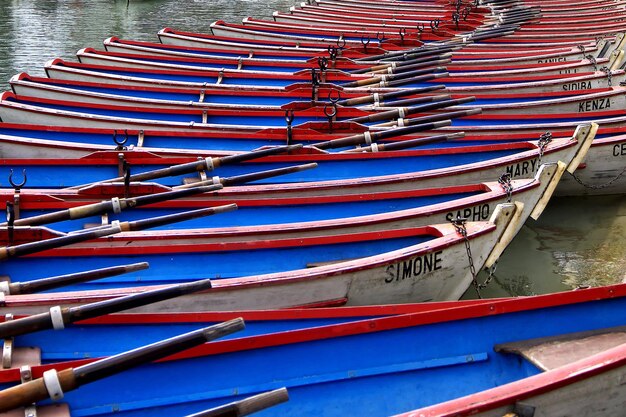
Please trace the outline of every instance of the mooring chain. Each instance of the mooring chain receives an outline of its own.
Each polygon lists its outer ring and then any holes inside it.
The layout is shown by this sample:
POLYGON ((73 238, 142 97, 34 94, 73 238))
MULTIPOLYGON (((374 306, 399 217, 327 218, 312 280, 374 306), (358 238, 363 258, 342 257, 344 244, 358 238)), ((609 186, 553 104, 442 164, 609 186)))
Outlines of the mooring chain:
POLYGON ((541 164, 542 158, 544 154, 546 148, 553 138, 552 133, 548 131, 540 136, 538 143, 539 151, 539 155, 537 165, 537 170, 538 170, 541 164))
POLYGON ((604 72, 606 74, 608 82, 608 87, 612 87, 612 73, 610 69, 606 66, 603 66, 603 67, 599 69, 604 72))
MULTIPOLYGON (((455 229, 457 233, 463 237, 466 251, 468 259, 470 271, 472 278, 472 284, 476 292, 479 299, 481 299, 480 289, 485 287, 479 284, 477 278, 477 274, 475 268, 469 240, 467 234, 466 224, 467 220, 466 218, 461 218, 458 214, 456 219, 450 220, 455 229)), ((486 283, 482 285, 486 285, 486 283)))
POLYGON ((588 59, 593 66, 594 67, 594 71, 598 72, 597 61, 592 55, 588 55, 584 58, 588 59))
POLYGON ((512 201, 512 192, 513 188, 511 182, 511 174, 507 172, 505 173, 504 173, 499 177, 498 182, 506 193, 507 194, 507 198, 506 202, 509 203, 512 201))
POLYGON ((586 184, 574 173, 571 174, 575 181, 577 182, 584 187, 589 189, 598 190, 606 188, 610 186, 611 185, 623 175, 626 171, 626 165, 619 174, 607 182, 599 185, 586 184))

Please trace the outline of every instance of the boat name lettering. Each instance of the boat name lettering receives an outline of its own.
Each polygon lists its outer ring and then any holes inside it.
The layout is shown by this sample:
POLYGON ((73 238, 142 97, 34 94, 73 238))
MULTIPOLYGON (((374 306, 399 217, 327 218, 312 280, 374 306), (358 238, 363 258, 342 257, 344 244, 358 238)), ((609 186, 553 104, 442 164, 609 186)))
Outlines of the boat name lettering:
POLYGON ((555 57, 553 58, 541 59, 536 62, 539 64, 546 63, 565 62, 567 58, 563 57, 555 57))
POLYGON ((626 142, 623 143, 614 145, 613 150, 613 156, 626 156, 626 142))
POLYGON ((461 210, 457 210, 456 212, 451 212, 447 213, 445 217, 448 222, 458 217, 465 218, 471 221, 478 221, 485 220, 489 218, 490 210, 489 204, 477 205, 479 206, 468 207, 461 210))
POLYGON ((599 99, 584 101, 579 103, 578 112, 587 112, 606 109, 611 108, 610 99, 608 98, 601 98, 599 99))
POLYGON ((583 90, 590 89, 592 88, 591 83, 592 82, 584 81, 578 81, 580 82, 576 82, 565 84, 563 85, 563 89, 564 91, 583 90))
POLYGON ((525 175, 531 174, 536 171, 537 159, 533 159, 529 161, 525 161, 511 165, 506 167, 506 172, 513 178, 525 175))
POLYGON ((564 69, 559 71, 559 74, 576 74, 578 72, 576 68, 571 68, 569 69, 564 69))
POLYGON ((442 251, 438 251, 436 252, 427 254, 422 256, 407 260, 397 264, 388 266, 386 270, 386 275, 385 282, 388 283, 402 281, 408 278, 413 278, 442 268, 442 251))

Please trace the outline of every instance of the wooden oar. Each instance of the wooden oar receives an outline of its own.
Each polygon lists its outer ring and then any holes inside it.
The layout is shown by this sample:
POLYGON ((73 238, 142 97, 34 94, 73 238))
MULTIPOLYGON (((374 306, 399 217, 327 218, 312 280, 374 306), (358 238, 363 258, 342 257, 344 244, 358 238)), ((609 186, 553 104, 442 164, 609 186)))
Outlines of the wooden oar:
POLYGON ((451 125, 451 120, 438 121, 438 122, 419 124, 408 127, 396 128, 378 131, 372 131, 348 137, 315 143, 311 145, 319 149, 324 149, 339 148, 364 144, 374 143, 383 139, 415 133, 421 131, 431 130, 451 125))
POLYGON ((426 82, 434 79, 448 77, 448 72, 439 72, 433 74, 414 77, 404 78, 396 80, 388 81, 381 81, 380 86, 383 87, 390 87, 401 86, 406 84, 426 82))
MULTIPOLYGON (((301 144, 270 147, 264 149, 247 152, 239 154, 221 157, 209 157, 196 161, 172 166, 160 169, 130 175, 129 181, 146 181, 164 177, 174 176, 203 171, 211 171, 215 168, 229 164, 233 164, 287 152, 301 148, 301 144)), ((70 189, 81 188, 92 185, 114 182, 124 181, 125 177, 116 177, 98 182, 70 187, 70 189)))
POLYGON ((404 108, 400 108, 383 112, 368 115, 346 120, 347 121, 361 123, 370 123, 394 119, 403 118, 406 116, 417 113, 434 110, 470 102, 475 100, 475 97, 463 97, 465 98, 438 101, 428 104, 404 108))
POLYGON ((403 51, 389 52, 384 54, 366 57, 355 60, 359 62, 375 60, 384 61, 391 61, 395 60, 404 61, 421 57, 426 57, 439 56, 439 55, 451 52, 456 48, 450 45, 441 45, 437 46, 416 48, 403 51))
POLYGON ((244 320, 239 318, 222 323, 151 344, 75 368, 64 369, 58 373, 55 369, 44 372, 44 377, 0 391, 0 412, 5 412, 49 398, 56 400, 62 399, 65 392, 78 388, 82 385, 102 379, 140 365, 151 362, 232 333, 244 328, 244 320))
POLYGON ((373 152, 394 151, 407 149, 433 143, 444 142, 464 137, 464 132, 455 133, 446 135, 438 135, 413 139, 382 143, 377 143, 364 147, 352 149, 341 152, 342 153, 352 153, 373 152))
POLYGON ((3 339, 40 331, 53 329, 61 331, 66 325, 77 321, 84 320, 143 306, 197 292, 211 289, 211 279, 204 279, 187 283, 177 284, 115 298, 74 307, 52 307, 50 311, 0 323, 0 339, 3 339))
POLYGON ((224 212, 231 211, 237 208, 237 204, 229 204, 229 205, 207 208, 151 218, 132 221, 122 222, 90 229, 82 231, 72 232, 62 236, 41 241, 33 242, 10 246, 0 248, 0 260, 4 260, 27 255, 65 246, 114 234, 127 231, 136 231, 159 226, 224 212))
POLYGON ((407 72, 400 74, 392 74, 372 77, 342 84, 342 87, 346 88, 357 87, 361 87, 373 84, 387 83, 388 86, 390 82, 400 83, 401 82, 407 83, 419 76, 431 75, 431 76, 437 73, 445 73, 446 69, 445 67, 436 67, 432 68, 407 72))
MULTIPOLYGON (((87 271, 45 278, 24 282, 20 282, 6 283, 6 287, 4 293, 8 295, 30 294, 53 289, 59 288, 73 284, 86 282, 120 275, 146 269, 150 266, 147 262, 141 262, 132 264, 108 267, 87 271)), ((2 283, 0 283, 0 292, 2 289, 2 283)))
POLYGON ((281 388, 249 397, 242 400, 230 403, 197 413, 185 416, 188 417, 242 417, 271 407, 289 400, 288 392, 286 388, 281 388))
POLYGON ((414 65, 421 64, 422 66, 433 65, 441 65, 437 62, 442 62, 448 60, 453 56, 450 52, 438 55, 432 55, 410 59, 400 62, 391 61, 378 65, 374 65, 368 68, 349 71, 350 74, 362 74, 381 71, 399 72, 400 69, 405 69, 401 72, 406 72, 410 68, 416 69, 420 67, 413 67, 414 65))
POLYGON ((451 99, 450 94, 439 94, 441 95, 421 96, 408 99, 394 101, 381 105, 377 108, 388 108, 407 107, 422 103, 437 102, 451 99))
POLYGON ((382 103, 399 97, 403 97, 413 95, 417 95, 443 89, 447 87, 441 84, 426 87, 403 89, 388 93, 375 93, 364 96, 341 100, 337 101, 337 104, 343 106, 352 106, 371 103, 382 103))
POLYGON ((317 167, 318 163, 309 163, 296 166, 285 167, 239 175, 231 177, 215 177, 208 180, 174 187, 174 189, 181 189, 218 182, 225 186, 230 186, 278 176, 299 172, 317 167))
MULTIPOLYGON (((439 121, 447 120, 479 114, 482 112, 482 108, 474 108, 470 109, 456 111, 440 113, 406 119, 402 119, 403 126, 410 126, 439 121)), ((383 123, 374 125, 373 128, 382 127, 394 127, 397 125, 397 121, 383 123)))
MULTIPOLYGON (((125 209, 139 207, 159 202, 168 201, 197 194, 220 190, 224 187, 220 184, 191 188, 183 190, 177 190, 130 198, 114 198, 110 200, 81 206, 40 215, 23 218, 14 221, 14 226, 34 226, 69 220, 73 220, 113 212, 118 213, 125 209)), ((0 227, 8 225, 4 222, 0 227)))

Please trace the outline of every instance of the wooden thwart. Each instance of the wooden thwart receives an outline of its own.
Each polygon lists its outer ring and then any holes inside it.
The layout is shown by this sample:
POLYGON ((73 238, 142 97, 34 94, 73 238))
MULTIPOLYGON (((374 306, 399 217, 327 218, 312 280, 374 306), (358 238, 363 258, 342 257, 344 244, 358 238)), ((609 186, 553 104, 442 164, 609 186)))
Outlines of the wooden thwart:
POLYGON ((506 352, 520 355, 543 371, 551 370, 585 358, 622 344, 626 343, 626 325, 614 328, 568 334, 560 336, 534 339, 497 345, 493 348, 497 352, 506 352))

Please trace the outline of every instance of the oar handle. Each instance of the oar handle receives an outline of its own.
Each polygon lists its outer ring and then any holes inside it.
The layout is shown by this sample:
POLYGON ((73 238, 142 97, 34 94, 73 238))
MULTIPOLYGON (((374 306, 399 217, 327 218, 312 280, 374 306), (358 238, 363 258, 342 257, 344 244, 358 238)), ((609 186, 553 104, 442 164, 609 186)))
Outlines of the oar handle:
MULTIPOLYGON (((464 133, 464 132, 447 135, 439 135, 399 141, 382 143, 377 145, 379 152, 388 151, 394 151, 407 149, 429 144, 447 141, 463 137, 464 133)), ((351 152, 357 152, 360 151, 356 149, 351 152)))
POLYGON ((237 401, 187 416, 185 417, 242 417, 274 406, 289 400, 289 396, 286 388, 280 388, 275 390, 263 393, 237 401))
POLYGON ((239 175, 240 176, 226 177, 222 178, 221 181, 224 186, 228 186, 260 180, 303 171, 310 169, 316 168, 318 164, 316 163, 309 163, 300 165, 274 169, 270 170, 239 175))
POLYGON ((5 412, 43 400, 50 397, 56 400, 61 399, 66 391, 72 390, 84 384, 98 380, 146 363, 163 358, 190 348, 232 333, 244 328, 243 319, 239 318, 191 332, 123 353, 102 359, 98 361, 72 369, 66 369, 59 372, 55 370, 46 371, 43 378, 9 388, 0 392, 0 412, 5 412))
MULTIPOLYGON (((385 102, 395 98, 421 94, 433 91, 444 89, 446 85, 435 85, 419 88, 408 88, 388 93, 378 94, 378 102, 385 102)), ((375 102, 376 98, 375 94, 371 94, 365 96, 342 100, 337 103, 343 106, 351 106, 375 102)))
POLYGON ((130 368, 154 361, 233 333, 243 329, 245 326, 243 318, 238 318, 158 342, 78 367, 74 371, 76 382, 79 386, 126 370, 130 368))
POLYGON ((79 283, 115 276, 147 269, 150 265, 146 262, 142 262, 132 264, 109 267, 82 272, 45 278, 41 279, 24 282, 17 282, 9 284, 10 294, 14 295, 23 294, 29 294, 48 290, 79 283))
POLYGON ((199 186, 186 189, 169 191, 136 197, 127 199, 128 201, 127 206, 130 208, 138 207, 165 201, 169 201, 194 195, 222 190, 223 186, 220 184, 211 184, 213 185, 199 186))
POLYGON ((450 125, 451 121, 440 121, 433 123, 427 123, 399 128, 394 128, 378 131, 372 131, 361 134, 351 136, 317 143, 310 145, 316 147, 319 149, 331 149, 359 145, 367 142, 369 138, 373 142, 392 137, 405 135, 421 131, 434 129, 450 125))
POLYGON ((229 164, 234 164, 263 157, 285 153, 302 148, 303 144, 296 144, 292 145, 289 145, 272 147, 265 149, 253 151, 248 152, 239 154, 222 157, 219 158, 219 163, 215 166, 221 166, 229 164))
MULTIPOLYGON (((55 395, 55 391, 62 392, 73 390, 78 387, 72 368, 57 372, 52 370, 45 374, 47 379, 41 378, 8 388, 0 392, 0 413, 10 411, 48 398, 52 395, 55 395)), ((55 396, 59 399, 59 395, 55 396)))
POLYGON ((109 212, 118 212, 130 208, 138 207, 163 201, 167 201, 201 193, 215 191, 221 189, 222 185, 211 185, 213 186, 198 187, 187 190, 177 190, 130 198, 113 198, 110 200, 97 203, 80 206, 45 214, 23 218, 15 221, 15 225, 24 226, 35 226, 63 221, 79 219, 91 216, 99 215, 109 212))
POLYGON ((302 171, 307 169, 311 169, 317 167, 317 163, 310 163, 301 165, 281 168, 245 174, 229 177, 216 177, 212 179, 195 183, 182 185, 174 188, 179 189, 183 189, 217 181, 221 183, 224 186, 231 186, 244 183, 288 174, 302 171))
POLYGON ((27 255, 47 250, 85 241, 118 233, 122 231, 121 225, 111 225, 106 227, 95 229, 97 230, 82 231, 79 233, 74 233, 59 237, 48 239, 42 241, 25 243, 23 244, 5 247, 0 248, 0 261, 8 259, 27 255))
POLYGON ((184 221, 207 216, 235 210, 237 209, 237 205, 235 203, 226 205, 187 211, 182 213, 178 213, 134 221, 121 223, 120 224, 122 231, 138 231, 184 221))
POLYGON ((125 296, 68 308, 53 307, 47 312, 0 323, 0 339, 7 338, 49 329, 63 329, 67 324, 129 309, 139 307, 193 293, 211 289, 211 279, 205 279, 186 283, 168 286, 125 296))
POLYGON ((479 114, 482 112, 482 108, 474 108, 472 109, 462 110, 424 116, 413 118, 405 119, 404 122, 405 126, 410 126, 414 124, 421 124, 427 122, 434 122, 442 120, 446 120, 469 116, 479 114))

